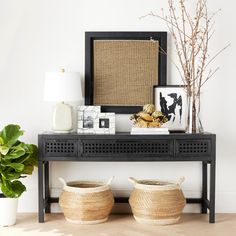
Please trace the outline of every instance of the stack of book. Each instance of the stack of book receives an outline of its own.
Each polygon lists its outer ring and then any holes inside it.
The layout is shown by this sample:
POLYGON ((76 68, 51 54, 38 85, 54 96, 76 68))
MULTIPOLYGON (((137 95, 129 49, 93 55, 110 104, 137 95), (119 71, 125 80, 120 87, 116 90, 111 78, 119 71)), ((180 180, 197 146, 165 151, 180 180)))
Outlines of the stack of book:
POLYGON ((131 135, 164 135, 169 134, 169 132, 168 128, 163 128, 165 127, 159 128, 146 128, 132 127, 131 131, 131 135))

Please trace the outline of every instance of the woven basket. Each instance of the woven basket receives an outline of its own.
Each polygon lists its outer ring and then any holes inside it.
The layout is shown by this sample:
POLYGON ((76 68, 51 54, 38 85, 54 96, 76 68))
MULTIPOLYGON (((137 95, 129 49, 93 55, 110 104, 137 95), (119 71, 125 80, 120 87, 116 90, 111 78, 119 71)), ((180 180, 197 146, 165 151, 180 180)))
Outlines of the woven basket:
POLYGON ((110 188, 110 184, 113 178, 110 179, 106 184, 102 182, 86 181, 76 181, 67 183, 61 178, 58 179, 63 183, 63 191, 59 199, 59 204, 62 209, 65 216, 66 220, 72 223, 83 224, 95 224, 104 222, 107 220, 112 208, 114 204, 114 198, 110 188))
POLYGON ((170 181, 152 180, 137 180, 131 177, 128 179, 134 184, 134 188, 129 199, 130 206, 131 206, 134 217, 137 222, 147 224, 160 225, 175 224, 179 219, 183 209, 186 203, 183 193, 180 187, 181 183, 185 180, 182 177, 179 182, 170 181))

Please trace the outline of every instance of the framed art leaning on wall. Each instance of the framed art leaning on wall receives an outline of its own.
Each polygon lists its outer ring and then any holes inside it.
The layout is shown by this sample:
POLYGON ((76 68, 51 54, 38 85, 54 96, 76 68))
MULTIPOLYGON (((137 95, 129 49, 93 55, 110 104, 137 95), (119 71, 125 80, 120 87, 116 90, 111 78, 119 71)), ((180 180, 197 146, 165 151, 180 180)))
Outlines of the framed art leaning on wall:
POLYGON ((187 94, 184 86, 178 85, 169 85, 165 86, 154 86, 154 98, 156 109, 161 111, 168 119, 168 122, 164 123, 162 127, 166 127, 171 131, 180 131, 184 132, 186 128, 187 120, 186 121, 187 113, 187 94))
POLYGON ((153 103, 153 86, 157 84, 160 85, 166 85, 166 54, 161 52, 167 50, 167 32, 85 32, 85 104, 90 105, 101 106, 101 112, 114 112, 118 114, 128 114, 138 112, 144 104, 153 103))

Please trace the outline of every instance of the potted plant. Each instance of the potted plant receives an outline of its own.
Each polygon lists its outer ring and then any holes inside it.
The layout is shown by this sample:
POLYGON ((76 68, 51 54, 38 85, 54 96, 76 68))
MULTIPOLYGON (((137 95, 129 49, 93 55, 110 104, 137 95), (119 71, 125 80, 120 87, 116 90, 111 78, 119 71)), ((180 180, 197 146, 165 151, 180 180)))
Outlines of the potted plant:
POLYGON ((23 135, 23 131, 21 129, 19 125, 10 124, 4 127, 0 132, 0 189, 2 193, 0 193, 0 226, 9 226, 15 224, 16 220, 16 216, 18 201, 18 199, 25 190, 26 192, 26 187, 21 183, 20 179, 32 174, 34 168, 37 164, 37 157, 38 150, 36 145, 31 144, 27 144, 23 142, 19 141, 19 137, 23 135))

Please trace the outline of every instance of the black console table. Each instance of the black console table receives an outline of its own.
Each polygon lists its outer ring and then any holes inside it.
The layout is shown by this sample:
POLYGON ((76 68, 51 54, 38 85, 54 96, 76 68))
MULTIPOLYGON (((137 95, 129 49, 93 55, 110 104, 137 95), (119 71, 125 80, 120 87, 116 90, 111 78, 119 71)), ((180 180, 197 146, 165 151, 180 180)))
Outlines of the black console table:
MULTIPOLYGON (((169 135, 131 135, 128 133, 118 133, 114 135, 89 135, 67 134, 41 134, 38 136, 39 154, 38 177, 39 199, 39 222, 44 222, 44 212, 50 213, 50 203, 58 202, 58 198, 54 198, 50 197, 49 184, 49 162, 54 161, 108 161, 115 162, 119 161, 132 162, 139 161, 143 162, 162 161, 198 161, 202 162, 202 194, 201 198, 187 198, 187 203, 194 203, 201 204, 201 212, 206 213, 209 208, 209 223, 215 223, 215 173, 216 151, 216 135, 211 133, 197 134, 174 133, 169 135), (208 198, 208 163, 210 166, 210 179, 209 200, 208 198)), ((127 202, 127 198, 117 197, 115 202, 127 202)))

